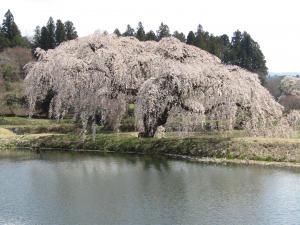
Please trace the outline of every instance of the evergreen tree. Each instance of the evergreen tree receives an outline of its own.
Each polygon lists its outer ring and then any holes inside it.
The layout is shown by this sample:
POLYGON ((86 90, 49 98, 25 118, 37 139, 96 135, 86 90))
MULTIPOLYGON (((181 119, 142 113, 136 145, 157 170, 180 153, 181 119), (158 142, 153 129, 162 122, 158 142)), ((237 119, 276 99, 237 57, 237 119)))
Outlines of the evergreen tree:
POLYGON ((128 23, 126 31, 124 32, 122 36, 128 37, 131 36, 135 36, 135 31, 128 23))
POLYGON ((231 45, 229 51, 222 60, 224 63, 236 65, 258 74, 261 82, 264 86, 268 72, 268 68, 266 66, 266 61, 264 56, 257 42, 255 42, 247 32, 241 33, 238 29, 234 34, 232 38, 231 45))
POLYGON ((10 46, 10 42, 1 31, 0 34, 0 50, 1 50, 10 46))
POLYGON ((159 25, 159 30, 157 30, 157 36, 159 42, 162 38, 166 37, 170 37, 171 36, 170 31, 168 25, 161 23, 160 27, 159 25))
POLYGON ((64 41, 71 40, 72 40, 78 37, 76 30, 71 21, 67 21, 64 23, 60 20, 56 20, 56 26, 52 17, 50 17, 47 23, 47 25, 42 27, 42 30, 38 25, 35 30, 35 34, 33 38, 33 43, 32 43, 34 48, 39 47, 45 50, 52 49, 64 41))
POLYGON ((145 39, 147 41, 157 41, 157 38, 155 33, 153 32, 155 31, 150 30, 147 34, 146 32, 145 39))
POLYGON ((245 61, 242 59, 243 55, 243 50, 241 45, 243 37, 242 33, 238 30, 234 32, 232 37, 231 40, 231 44, 230 49, 228 55, 227 61, 225 61, 225 63, 230 64, 241 66, 242 64, 242 60, 245 61))
POLYGON ((215 37, 215 36, 211 34, 209 37, 209 39, 207 45, 207 51, 211 53, 212 54, 216 55, 217 57, 221 58, 222 53, 221 51, 222 47, 221 49, 221 43, 218 37, 215 37))
POLYGON ((204 32, 203 28, 201 24, 199 24, 197 30, 195 37, 194 45, 204 50, 208 50, 209 37, 209 33, 208 32, 204 32))
POLYGON ((229 39, 228 35, 225 34, 219 37, 218 38, 220 43, 221 53, 220 58, 222 61, 224 63, 228 61, 230 57, 230 53, 229 55, 231 45, 229 39))
POLYGON ((11 43, 11 47, 20 46, 25 46, 25 43, 23 37, 22 38, 21 33, 16 24, 17 23, 13 23, 11 28, 12 34, 12 39, 10 41, 11 43))
POLYGON ((70 21, 66 21, 64 25, 65 29, 65 32, 66 40, 72 40, 77 38, 78 36, 77 32, 73 24, 74 23, 70 21))
POLYGON ((197 28, 197 32, 195 33, 199 34, 204 32, 203 27, 200 23, 197 28))
POLYGON ((180 33, 177 31, 176 30, 173 34, 173 38, 174 37, 180 40, 180 41, 185 43, 186 42, 186 38, 184 34, 182 32, 180 33))
POLYGON ((44 25, 41 29, 40 42, 40 48, 45 49, 43 50, 48 50, 49 48, 49 41, 48 37, 49 38, 48 30, 44 25))
POLYGON ((118 28, 116 28, 113 33, 119 37, 121 36, 121 34, 118 28))
POLYGON ((54 21, 52 17, 50 17, 48 21, 46 26, 47 30, 48 37, 47 40, 48 44, 47 42, 47 49, 54 49, 56 47, 55 36, 55 25, 54 21))
POLYGON ((34 31, 33 42, 33 47, 34 49, 41 46, 41 30, 39 26, 37 26, 34 31))
POLYGON ((250 71, 257 73, 262 84, 265 84, 266 78, 267 78, 268 70, 266 66, 266 61, 264 56, 257 42, 255 42, 247 32, 244 32, 242 36, 241 45, 241 56, 242 54, 240 66, 250 71))
POLYGON ((10 47, 21 46, 25 46, 25 43, 23 38, 22 38, 20 30, 19 31, 18 27, 14 21, 14 17, 10 10, 8 10, 5 14, 1 29, 2 37, 2 45, 7 45, 8 43, 10 47), (5 37, 8 40, 4 40, 5 37))
POLYGON ((186 43, 190 45, 194 45, 195 41, 195 35, 193 31, 190 31, 188 34, 186 43))
POLYGON ((58 45, 66 40, 66 34, 64 25, 61 20, 57 20, 56 25, 55 35, 56 45, 58 45))
POLYGON ((240 46, 242 39, 242 33, 238 30, 233 33, 232 42, 232 46, 235 47, 240 47, 240 46))
POLYGON ((9 10, 5 13, 4 17, 6 18, 3 21, 1 29, 2 34, 4 34, 4 35, 7 39, 12 40, 14 36, 14 34, 12 30, 12 27, 14 23, 14 17, 10 10, 9 10))
POLYGON ((145 41, 145 31, 143 26, 141 22, 139 22, 138 25, 136 34, 136 38, 141 41, 145 41))

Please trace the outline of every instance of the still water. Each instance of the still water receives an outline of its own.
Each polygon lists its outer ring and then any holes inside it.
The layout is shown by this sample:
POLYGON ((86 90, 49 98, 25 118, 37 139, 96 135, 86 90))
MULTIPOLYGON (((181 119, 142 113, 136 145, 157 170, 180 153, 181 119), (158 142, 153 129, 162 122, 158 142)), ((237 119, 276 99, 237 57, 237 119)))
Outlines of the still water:
POLYGON ((118 224, 134 225, 153 224, 157 225, 198 224, 216 225, 237 224, 246 225, 251 224, 291 224, 296 225, 300 224, 300 171, 250 166, 222 166, 210 165, 158 158, 131 156, 68 153, 45 153, 37 154, 22 152, 9 153, 1 151, 0 156, 0 224, 17 225, 90 225, 98 224, 109 225, 118 224))

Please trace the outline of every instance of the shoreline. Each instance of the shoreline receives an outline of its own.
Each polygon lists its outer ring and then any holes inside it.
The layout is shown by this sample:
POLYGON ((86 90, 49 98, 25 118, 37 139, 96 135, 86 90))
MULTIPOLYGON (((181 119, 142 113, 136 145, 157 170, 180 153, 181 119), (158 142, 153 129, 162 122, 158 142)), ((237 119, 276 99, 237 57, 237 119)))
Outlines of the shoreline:
POLYGON ((241 131, 206 133, 195 132, 184 135, 174 132, 167 132, 163 138, 144 138, 138 137, 138 132, 123 132, 115 133, 99 131, 94 138, 89 133, 84 140, 76 133, 77 128, 75 124, 70 120, 57 121, 48 119, 33 119, 13 117, 4 117, 0 119, 0 149, 20 149, 32 151, 52 150, 61 151, 111 153, 119 153, 134 154, 154 156, 165 156, 170 158, 187 160, 197 162, 221 164, 247 164, 264 165, 282 167, 300 167, 300 129, 297 135, 293 138, 250 137, 241 131))
POLYGON ((0 147, 0 151, 4 149, 14 151, 22 151, 24 150, 34 152, 38 154, 42 152, 52 152, 50 151, 59 152, 86 153, 112 154, 129 155, 146 156, 161 157, 165 157, 168 159, 181 160, 191 162, 204 164, 221 165, 227 166, 228 165, 238 165, 253 166, 272 167, 277 168, 296 169, 300 168, 300 163, 298 162, 271 161, 258 160, 244 159, 230 159, 224 158, 202 157, 193 156, 174 154, 159 154, 161 153, 154 154, 134 152, 125 152, 107 151, 87 149, 70 149, 48 148, 40 148, 36 149, 31 147, 27 147, 7 148, 0 147))

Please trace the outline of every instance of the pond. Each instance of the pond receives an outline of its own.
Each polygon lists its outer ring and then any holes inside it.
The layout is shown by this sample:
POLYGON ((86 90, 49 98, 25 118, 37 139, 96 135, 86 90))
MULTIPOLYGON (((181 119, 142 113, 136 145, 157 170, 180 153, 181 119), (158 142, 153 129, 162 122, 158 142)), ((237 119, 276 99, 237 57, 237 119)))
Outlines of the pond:
POLYGON ((256 224, 300 224, 300 171, 257 166, 231 166, 213 165, 174 160, 158 157, 127 155, 54 152, 43 152, 39 154, 22 151, 18 152, 1 151, 0 156, 0 224, 33 225, 90 225, 95 224, 112 225, 116 224, 133 225, 153 224, 157 225, 198 224, 241 224, 245 225, 256 224))

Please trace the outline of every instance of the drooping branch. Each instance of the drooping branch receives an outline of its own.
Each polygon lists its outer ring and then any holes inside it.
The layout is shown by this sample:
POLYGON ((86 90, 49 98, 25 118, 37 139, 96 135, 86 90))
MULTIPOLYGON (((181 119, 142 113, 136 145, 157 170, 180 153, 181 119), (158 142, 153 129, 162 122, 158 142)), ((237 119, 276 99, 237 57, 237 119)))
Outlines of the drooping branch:
POLYGON ((25 81, 26 89, 31 111, 33 110, 37 100, 45 98, 49 91, 55 93, 51 105, 51 113, 58 118, 71 111, 84 120, 84 124, 100 112, 102 119, 110 122, 113 129, 117 130, 121 118, 124 114, 127 103, 136 100, 137 109, 135 113, 138 127, 147 136, 153 136, 158 126, 165 124, 173 108, 180 106, 193 114, 219 120, 229 120, 232 128, 238 117, 242 112, 243 128, 248 130, 252 135, 279 135, 288 128, 282 126, 289 126, 283 114, 283 109, 260 84, 257 75, 235 66, 223 65, 218 58, 198 48, 182 43, 174 38, 165 38, 158 42, 141 42, 131 37, 119 37, 112 35, 93 34, 93 35, 63 43, 54 50, 43 51, 37 48, 38 61, 27 66, 27 75, 25 81), (281 128, 277 129, 279 123, 281 128))

